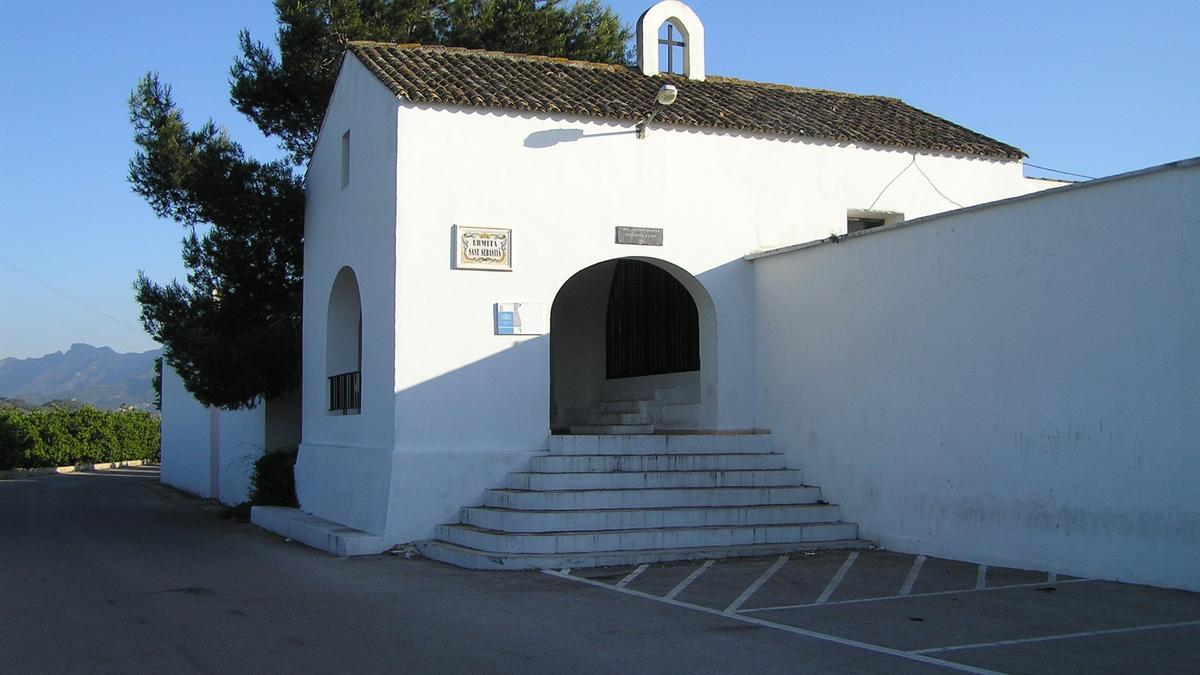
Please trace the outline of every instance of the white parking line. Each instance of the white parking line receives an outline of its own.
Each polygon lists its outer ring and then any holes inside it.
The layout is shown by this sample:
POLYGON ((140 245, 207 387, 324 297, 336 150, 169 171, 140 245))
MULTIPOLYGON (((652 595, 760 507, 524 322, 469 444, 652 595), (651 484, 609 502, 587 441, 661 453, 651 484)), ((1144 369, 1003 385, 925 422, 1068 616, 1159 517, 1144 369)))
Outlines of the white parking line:
POLYGON ((860 554, 856 551, 849 554, 846 561, 841 566, 817 599, 815 604, 825 604, 841 582, 859 555, 860 554))
POLYGON ((641 564, 616 584, 617 588, 623 588, 629 584, 633 580, 642 573, 649 567, 649 564, 641 564))
POLYGON ((900 590, 899 596, 909 596, 922 567, 926 560, 926 556, 922 555, 918 555, 915 559, 911 568, 900 590))
POLYGON ((700 567, 694 571, 666 595, 664 599, 672 600, 695 581, 700 575, 715 563, 715 560, 708 560, 700 567))
POLYGON ((1170 628, 1200 626, 1200 620, 1160 624, 1062 634, 1031 638, 1019 639, 933 648, 912 651, 911 654, 924 654, 1023 644, 1069 639, 1137 632, 1170 628))
POLYGON ((735 599, 725 610, 727 612, 735 612, 773 575, 789 560, 789 555, 783 555, 778 558, 776 562, 772 565, 735 599))
MULTIPOLYGON (((1015 589, 1043 587, 1045 582, 1036 583, 995 586, 980 590, 972 589, 963 589, 912 594, 905 596, 899 595, 852 599, 822 603, 807 603, 738 610, 741 614, 760 612, 807 608, 822 606, 826 607, 847 604, 918 598, 945 595, 985 592, 1015 589)), ((1058 585, 1094 581, 1094 579, 1073 579, 1057 582, 1058 585)))
POLYGON ((978 569, 975 590, 982 590, 986 588, 986 581, 988 566, 985 564, 979 564, 978 569))
MULTIPOLYGON (((756 625, 876 653, 888 655, 954 670, 982 675, 999 675, 993 671, 919 654, 906 652, 882 646, 857 641, 764 620, 738 613, 730 613, 720 610, 662 597, 627 588, 619 588, 593 580, 565 574, 552 570, 543 570, 543 573, 563 579, 674 606, 693 610, 749 624, 756 625)), ((707 568, 712 561, 708 561, 697 573, 707 568)))

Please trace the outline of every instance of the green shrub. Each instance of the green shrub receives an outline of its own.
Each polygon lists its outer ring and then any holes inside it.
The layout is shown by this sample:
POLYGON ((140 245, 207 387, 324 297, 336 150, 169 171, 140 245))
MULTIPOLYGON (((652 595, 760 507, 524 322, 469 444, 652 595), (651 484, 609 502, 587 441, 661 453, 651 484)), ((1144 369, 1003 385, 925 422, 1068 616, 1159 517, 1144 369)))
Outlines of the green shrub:
POLYGON ((294 468, 298 454, 298 448, 264 453, 256 462, 251 477, 251 485, 250 504, 260 506, 276 506, 299 507, 295 491, 294 468))
POLYGON ((77 408, 57 408, 28 410, 14 409, 0 409, 0 469, 48 467, 133 460, 157 460, 160 455, 160 417, 138 410, 103 411, 89 406, 77 408))

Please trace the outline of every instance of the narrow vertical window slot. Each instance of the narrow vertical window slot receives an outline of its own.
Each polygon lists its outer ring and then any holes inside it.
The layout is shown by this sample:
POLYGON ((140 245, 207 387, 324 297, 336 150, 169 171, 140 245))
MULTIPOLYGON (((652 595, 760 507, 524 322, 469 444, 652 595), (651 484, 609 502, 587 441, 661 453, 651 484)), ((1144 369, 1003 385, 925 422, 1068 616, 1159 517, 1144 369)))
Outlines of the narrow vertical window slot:
POLYGON ((350 180, 350 131, 348 130, 341 136, 341 186, 344 190, 349 184, 350 180))

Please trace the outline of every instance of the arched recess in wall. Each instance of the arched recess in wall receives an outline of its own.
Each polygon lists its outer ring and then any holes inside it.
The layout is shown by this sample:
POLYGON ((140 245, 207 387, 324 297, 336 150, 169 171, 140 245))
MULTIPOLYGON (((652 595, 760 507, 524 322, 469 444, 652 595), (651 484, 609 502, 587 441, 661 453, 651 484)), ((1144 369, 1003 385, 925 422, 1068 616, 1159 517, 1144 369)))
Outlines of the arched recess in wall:
POLYGON ((351 267, 343 267, 335 277, 330 294, 327 316, 326 349, 326 373, 329 386, 328 396, 329 410, 332 414, 357 414, 361 407, 362 310, 357 278, 351 267))
POLYGON ((594 426, 600 421, 613 418, 588 418, 618 408, 641 408, 622 421, 662 429, 715 429, 717 404, 716 315, 711 297, 699 280, 683 269, 660 259, 633 257, 603 261, 579 271, 562 285, 550 310, 550 426, 554 433, 569 433, 572 428, 594 426), (605 404, 616 399, 638 399, 646 391, 655 394, 643 405, 615 406, 605 404))

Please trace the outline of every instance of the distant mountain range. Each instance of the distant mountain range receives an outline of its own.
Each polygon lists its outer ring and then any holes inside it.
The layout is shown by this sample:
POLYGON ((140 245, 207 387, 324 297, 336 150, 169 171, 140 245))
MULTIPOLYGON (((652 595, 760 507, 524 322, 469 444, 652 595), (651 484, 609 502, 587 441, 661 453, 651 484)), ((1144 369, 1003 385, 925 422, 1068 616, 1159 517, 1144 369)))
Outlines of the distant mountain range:
POLYGON ((29 403, 38 404, 54 400, 71 400, 107 409, 114 409, 126 404, 148 409, 154 406, 153 380, 155 359, 161 355, 161 350, 120 354, 109 348, 76 343, 66 352, 57 352, 40 357, 23 359, 11 358, 0 359, 0 397, 21 399, 29 403))

